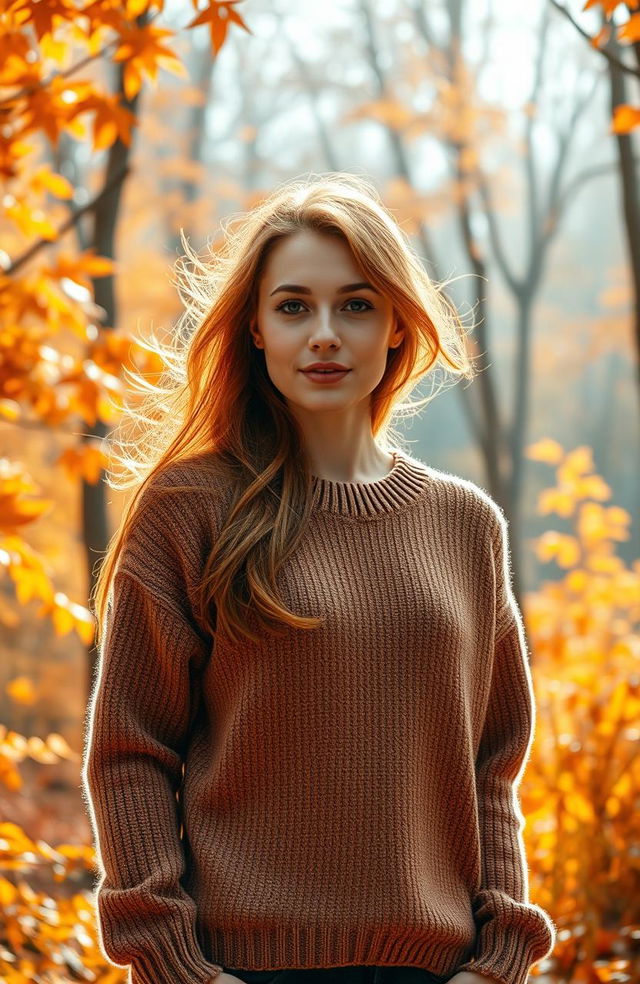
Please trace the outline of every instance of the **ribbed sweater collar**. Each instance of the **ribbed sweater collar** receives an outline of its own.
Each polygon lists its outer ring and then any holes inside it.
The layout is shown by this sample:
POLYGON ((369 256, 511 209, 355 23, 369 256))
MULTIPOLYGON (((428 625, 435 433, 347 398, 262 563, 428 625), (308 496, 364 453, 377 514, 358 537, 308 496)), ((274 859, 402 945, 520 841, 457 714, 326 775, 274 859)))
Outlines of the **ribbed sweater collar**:
POLYGON ((425 493, 429 476, 427 467, 421 463, 408 457, 399 449, 394 449, 392 453, 394 462, 391 471, 381 479, 370 482, 358 481, 345 482, 335 481, 313 475, 312 479, 314 491, 313 509, 336 513, 349 517, 371 518, 392 513, 421 498, 425 493))

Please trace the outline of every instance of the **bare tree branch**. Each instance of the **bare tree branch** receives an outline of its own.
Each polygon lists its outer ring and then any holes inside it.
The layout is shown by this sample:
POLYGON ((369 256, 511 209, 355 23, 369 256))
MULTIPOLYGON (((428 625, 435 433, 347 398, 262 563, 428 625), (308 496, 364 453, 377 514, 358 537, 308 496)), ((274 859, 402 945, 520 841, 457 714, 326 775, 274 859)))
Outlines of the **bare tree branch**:
MULTIPOLYGON (((558 197, 557 205, 558 211, 565 211, 569 197, 575 194, 581 185, 593 178, 603 175, 610 172, 617 172, 619 168, 619 163, 615 161, 611 161, 588 168, 579 174, 566 186, 562 195, 558 197)), ((640 165, 640 159, 634 158, 634 166, 640 165)))
MULTIPOLYGON (((640 79, 640 68, 635 68, 619 59, 606 47, 594 49, 601 54, 613 65, 625 72, 640 79)), ((594 38, 577 23, 573 18, 570 12, 561 4, 556 0, 550 0, 551 4, 561 13, 565 16, 579 34, 593 47, 593 42, 594 38)))
POLYGON ((592 86, 582 99, 576 99, 569 121, 559 136, 559 149, 551 176, 547 206, 541 216, 541 220, 539 224, 536 248, 542 256, 544 246, 548 243, 557 229, 561 213, 561 197, 560 188, 562 180, 569 158, 570 143, 573 135, 576 131, 578 122, 585 112, 592 104, 593 96, 599 82, 599 77, 595 74, 592 86))

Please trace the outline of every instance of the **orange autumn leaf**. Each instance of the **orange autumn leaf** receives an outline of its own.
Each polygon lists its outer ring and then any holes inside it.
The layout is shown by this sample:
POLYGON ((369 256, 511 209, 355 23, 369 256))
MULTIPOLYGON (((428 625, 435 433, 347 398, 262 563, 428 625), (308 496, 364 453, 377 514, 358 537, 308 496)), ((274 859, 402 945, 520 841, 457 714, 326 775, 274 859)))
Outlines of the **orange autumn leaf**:
POLYGON ((104 450, 95 444, 87 443, 74 447, 68 448, 58 457, 56 464, 61 465, 71 479, 75 480, 81 478, 92 484, 97 484, 101 477, 103 469, 107 467, 108 459, 104 450))
POLYGON ((65 177, 52 171, 49 166, 43 166, 30 176, 29 185, 34 193, 38 193, 44 191, 48 191, 60 199, 71 199, 73 196, 73 186, 65 177))
POLYGON ((633 43, 640 40, 640 14, 633 14, 627 22, 621 25, 618 31, 618 40, 633 43))
POLYGON ((25 705, 31 705, 35 702, 37 695, 32 680, 25 676, 20 676, 8 682, 5 687, 5 691, 11 699, 18 703, 25 705))
POLYGON ((36 237, 54 241, 57 237, 57 229, 45 213, 38 208, 34 208, 30 201, 19 201, 8 194, 4 196, 4 216, 12 221, 26 237, 36 237))
POLYGON ((0 418, 10 421, 15 421, 19 419, 21 414, 20 404, 15 400, 4 398, 0 398, 0 418))
POLYGON ((53 501, 49 499, 37 498, 23 498, 28 494, 33 494, 35 487, 31 480, 20 466, 10 462, 6 459, 0 459, 0 531, 5 534, 14 532, 19 528, 35 521, 53 506, 53 501))
POLYGON ((186 26, 190 28, 203 24, 208 24, 213 48, 216 54, 220 51, 225 41, 230 23, 235 23, 249 33, 253 33, 233 6, 241 0, 207 0, 208 5, 186 26))
MULTIPOLYGON (((586 0, 582 8, 583 12, 594 7, 598 6, 602 7, 604 13, 606 18, 610 18, 620 5, 621 0, 586 0)), ((627 0, 627 6, 631 9, 638 9, 640 2, 640 0, 627 0)))
POLYGON ((108 149, 118 138, 129 147, 131 143, 131 129, 136 123, 135 115, 114 96, 102 100, 94 106, 93 140, 92 147, 93 151, 108 149))
POLYGON ((155 81, 159 67, 163 67, 179 76, 186 77, 187 73, 183 64, 174 53, 159 42, 164 37, 173 36, 174 32, 149 24, 139 28, 132 28, 122 32, 120 44, 112 57, 115 61, 125 61, 124 76, 125 95, 131 100, 140 90, 144 75, 155 81))
POLYGON ((95 255, 92 247, 85 252, 73 255, 65 251, 61 251, 57 254, 54 263, 43 268, 43 272, 45 272, 54 280, 68 279, 82 285, 88 289, 92 286, 90 278, 104 276, 114 273, 118 269, 116 261, 109 257, 95 255))
POLYGON ((612 132, 619 134, 628 133, 640 125, 640 109, 629 104, 620 104, 615 107, 612 124, 612 132))

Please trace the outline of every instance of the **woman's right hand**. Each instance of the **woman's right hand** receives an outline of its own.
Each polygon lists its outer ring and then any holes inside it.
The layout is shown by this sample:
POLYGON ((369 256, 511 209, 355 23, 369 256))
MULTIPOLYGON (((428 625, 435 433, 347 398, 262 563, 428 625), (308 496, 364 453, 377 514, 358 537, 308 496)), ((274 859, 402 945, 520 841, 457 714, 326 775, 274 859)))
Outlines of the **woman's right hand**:
POLYGON ((213 984, 245 984, 242 980, 236 976, 223 970, 223 971, 214 978, 213 984))

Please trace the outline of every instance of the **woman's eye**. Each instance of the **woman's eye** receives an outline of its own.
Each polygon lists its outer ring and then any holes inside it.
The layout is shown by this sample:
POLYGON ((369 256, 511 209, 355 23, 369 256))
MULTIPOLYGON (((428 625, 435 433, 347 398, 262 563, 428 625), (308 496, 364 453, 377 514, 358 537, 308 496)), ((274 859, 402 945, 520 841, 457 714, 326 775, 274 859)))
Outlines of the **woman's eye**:
MULTIPOLYGON (((276 307, 277 311, 283 310, 285 313, 294 315, 300 313, 299 309, 295 311, 285 310, 288 305, 302 305, 300 301, 291 299, 283 302, 276 307)), ((350 313, 363 313, 364 311, 372 309, 372 305, 361 299, 352 299, 346 303, 349 304, 357 304, 364 305, 364 307, 350 313)))
MULTIPOLYGON (((292 304, 296 305, 296 304, 300 305, 302 302, 295 300, 287 300, 278 305, 276 308, 277 311, 283 310, 288 305, 292 304)), ((301 312, 298 311, 292 312, 288 311, 287 313, 291 313, 296 314, 301 312)))
POLYGON ((352 313, 360 313, 366 310, 372 309, 372 305, 365 301, 361 299, 353 299, 346 303, 351 304, 362 304, 366 306, 358 311, 352 313))

